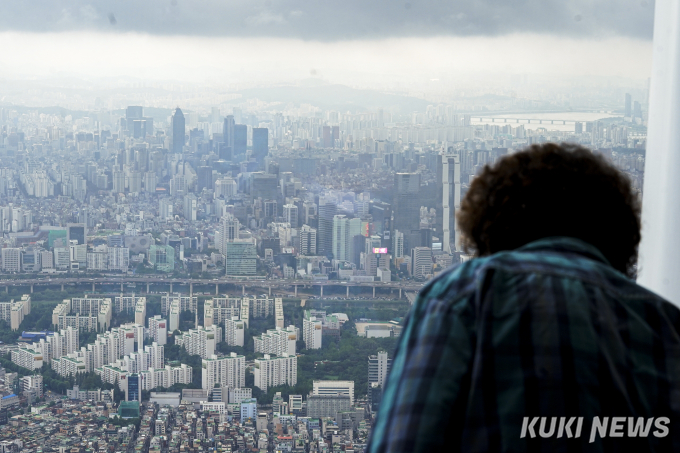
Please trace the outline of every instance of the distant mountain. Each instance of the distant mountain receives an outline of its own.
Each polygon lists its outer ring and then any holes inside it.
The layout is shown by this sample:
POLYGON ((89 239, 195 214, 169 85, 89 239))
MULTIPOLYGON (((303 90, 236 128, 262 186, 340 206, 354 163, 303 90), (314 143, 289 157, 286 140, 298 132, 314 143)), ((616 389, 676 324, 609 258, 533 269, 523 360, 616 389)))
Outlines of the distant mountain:
POLYGON ((337 110, 341 112, 348 110, 357 111, 369 111, 381 108, 405 114, 415 111, 424 111, 431 102, 418 98, 402 95, 388 94, 373 90, 357 89, 337 84, 321 85, 309 82, 302 86, 286 86, 255 88, 243 90, 239 92, 245 99, 256 98, 266 102, 278 102, 300 104, 310 104, 325 109, 337 110))

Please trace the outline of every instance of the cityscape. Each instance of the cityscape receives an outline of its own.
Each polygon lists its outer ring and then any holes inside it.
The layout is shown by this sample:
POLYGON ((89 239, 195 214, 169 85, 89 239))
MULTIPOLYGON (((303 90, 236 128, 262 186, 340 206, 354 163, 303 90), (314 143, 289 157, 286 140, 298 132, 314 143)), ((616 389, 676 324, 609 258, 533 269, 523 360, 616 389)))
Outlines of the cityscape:
MULTIPOLYGON (((611 78, 604 73, 559 75, 516 70, 503 74, 451 75, 442 67, 383 77, 376 68, 346 68, 342 74, 301 61, 299 74, 286 65, 277 80, 276 68, 218 71, 193 79, 183 71, 146 78, 133 72, 97 77, 66 71, 26 78, 16 66, 0 72, 0 452, 213 452, 364 453, 404 322, 422 287, 447 269, 473 258, 463 245, 455 214, 479 170, 535 143, 562 142, 579 144, 602 156, 626 175, 642 201, 650 81, 644 70, 611 78)), ((126 15, 101 14, 106 26, 124 26, 126 15)), ((138 62, 141 75, 154 65, 138 62)))

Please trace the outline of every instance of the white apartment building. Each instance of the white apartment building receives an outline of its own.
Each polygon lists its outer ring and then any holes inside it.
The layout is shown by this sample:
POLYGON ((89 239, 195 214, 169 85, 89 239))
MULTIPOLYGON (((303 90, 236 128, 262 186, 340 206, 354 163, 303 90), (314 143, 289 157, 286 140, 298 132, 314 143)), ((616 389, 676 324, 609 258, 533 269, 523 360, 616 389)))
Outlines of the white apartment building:
POLYGON ((13 363, 29 370, 39 370, 43 364, 43 355, 42 351, 36 350, 30 347, 23 348, 19 348, 11 351, 11 359, 13 363))
POLYGON ((299 329, 292 325, 285 329, 279 328, 267 330, 267 332, 260 335, 260 337, 254 337, 254 351, 269 354, 280 356, 284 354, 292 355, 296 355, 296 342, 299 337, 299 329))
POLYGON ((171 294, 167 293, 161 297, 161 314, 165 316, 168 314, 173 303, 177 303, 180 311, 189 311, 195 314, 197 307, 198 300, 196 296, 183 296, 178 293, 171 294))
POLYGON ((206 328, 201 326, 197 329, 191 329, 176 336, 175 342, 179 347, 184 346, 188 353, 194 355, 198 355, 203 359, 211 357, 215 352, 215 347, 218 340, 222 338, 222 329, 214 325, 206 328))
POLYGON ((368 378, 369 388, 373 383, 384 388, 387 375, 391 367, 392 360, 388 358, 388 353, 385 351, 381 351, 376 355, 371 355, 368 359, 368 378))
POLYGON ((225 342, 230 346, 244 346, 244 341, 245 323, 238 318, 238 316, 235 316, 230 319, 225 320, 225 342))
POLYGON ((168 315, 169 325, 170 332, 174 332, 174 331, 179 329, 180 305, 178 301, 174 301, 170 306, 168 315))
POLYGON ((123 295, 114 297, 113 304, 113 309, 114 313, 120 313, 122 312, 131 313, 134 311, 138 304, 142 302, 146 305, 146 297, 134 296, 126 296, 123 295))
POLYGON ((0 318, 8 323, 13 331, 18 330, 25 316, 31 313, 31 296, 25 293, 19 301, 12 300, 8 302, 0 302, 0 318))
POLYGON ((149 337, 153 339, 153 341, 161 345, 167 344, 167 328, 168 324, 166 320, 161 315, 157 315, 153 317, 148 319, 148 327, 149 337))
POLYGON ((284 318, 283 305, 282 298, 274 298, 275 318, 275 327, 284 329, 284 318))
POLYGON ((135 324, 138 324, 144 326, 146 321, 146 298, 138 298, 140 299, 136 304, 134 313, 135 317, 135 324))
POLYGON ((215 384, 225 387, 241 388, 245 387, 245 357, 237 355, 236 353, 232 353, 228 356, 219 358, 215 355, 209 357, 202 360, 202 389, 209 390, 215 387, 215 384))
POLYGON ((318 349, 322 347, 322 320, 312 315, 309 310, 304 310, 303 327, 303 339, 306 349, 318 349))
POLYGON ((268 388, 283 385, 293 386, 297 384, 297 357, 286 354, 280 357, 273 357, 266 353, 263 358, 255 360, 254 377, 254 385, 259 388, 264 392, 267 392, 268 388))
POLYGON ((225 322, 225 321, 241 314, 241 298, 233 297, 218 297, 204 301, 204 325, 207 327, 213 325, 220 325, 225 322))
POLYGON ((175 384, 190 384, 192 381, 192 367, 182 363, 180 366, 174 367, 167 365, 161 368, 150 368, 139 373, 140 377, 140 386, 142 390, 151 390, 159 387, 163 387, 167 388, 175 384))

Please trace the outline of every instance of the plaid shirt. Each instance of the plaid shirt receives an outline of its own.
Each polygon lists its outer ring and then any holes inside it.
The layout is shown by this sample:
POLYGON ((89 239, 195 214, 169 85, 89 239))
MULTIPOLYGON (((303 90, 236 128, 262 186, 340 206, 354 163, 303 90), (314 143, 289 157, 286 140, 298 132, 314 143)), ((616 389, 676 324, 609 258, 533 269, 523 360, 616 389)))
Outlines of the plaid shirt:
POLYGON ((373 453, 461 451, 466 452, 521 452, 680 451, 680 310, 613 269, 598 249, 574 238, 555 237, 538 240, 518 249, 471 260, 445 272, 424 287, 406 319, 367 451, 373 453), (656 437, 658 419, 654 420, 646 437, 629 437, 627 418, 622 422, 624 437, 611 437, 608 425, 603 440, 598 433, 590 443, 595 416, 602 424, 605 417, 630 417, 669 417, 667 437, 656 437), (550 437, 541 437, 540 430, 549 435, 552 418, 530 425, 534 417, 583 417, 580 436, 576 435, 577 420, 558 438, 559 418, 550 437), (525 437, 521 437, 525 417, 529 417, 525 437))

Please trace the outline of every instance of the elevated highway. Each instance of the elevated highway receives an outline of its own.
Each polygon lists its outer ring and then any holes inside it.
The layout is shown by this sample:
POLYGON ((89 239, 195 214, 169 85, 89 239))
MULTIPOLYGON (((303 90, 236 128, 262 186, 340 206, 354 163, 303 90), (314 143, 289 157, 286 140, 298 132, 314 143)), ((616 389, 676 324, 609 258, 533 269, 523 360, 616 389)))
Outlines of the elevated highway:
POLYGON ((68 286, 82 286, 91 287, 91 291, 95 292, 98 287, 115 285, 119 287, 121 292, 125 291, 130 292, 129 286, 134 286, 136 292, 138 286, 142 285, 142 293, 151 293, 152 285, 167 287, 166 291, 193 294, 195 285, 208 286, 214 286, 214 295, 220 294, 220 286, 225 290, 230 286, 242 289, 242 294, 246 294, 246 288, 259 288, 271 295, 272 289, 282 291, 290 291, 297 297, 299 288, 318 288, 322 297, 325 287, 339 288, 344 286, 347 298, 350 293, 350 288, 361 288, 372 289, 374 298, 376 294, 376 289, 385 290, 398 290, 400 299, 403 295, 403 291, 418 292, 422 287, 424 283, 414 282, 362 282, 315 280, 279 280, 231 278, 227 277, 214 279, 168 278, 158 277, 138 277, 122 276, 120 277, 56 277, 21 279, 0 279, 0 287, 5 286, 5 292, 9 291, 9 287, 23 287, 30 288, 31 294, 38 286, 61 286, 62 291, 68 286))

